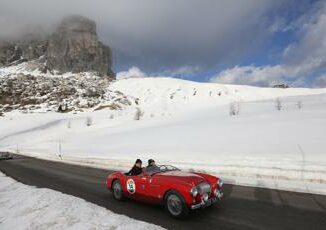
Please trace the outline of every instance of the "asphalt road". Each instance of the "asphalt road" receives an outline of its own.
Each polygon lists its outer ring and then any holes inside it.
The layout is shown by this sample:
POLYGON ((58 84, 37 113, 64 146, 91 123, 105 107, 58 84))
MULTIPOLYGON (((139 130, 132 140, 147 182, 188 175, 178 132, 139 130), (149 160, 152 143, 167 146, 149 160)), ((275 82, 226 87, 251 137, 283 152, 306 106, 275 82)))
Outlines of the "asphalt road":
POLYGON ((229 185, 225 185, 224 191, 225 195, 224 200, 217 205, 206 209, 193 212, 186 220, 177 220, 170 218, 161 206, 145 204, 129 200, 121 202, 114 200, 110 192, 106 190, 105 183, 106 176, 113 171, 98 169, 42 160, 28 157, 15 155, 14 159, 0 161, 0 170, 16 180, 28 185, 53 189, 82 198, 88 201, 104 207, 118 214, 123 214, 136 219, 156 224, 169 229, 284 229, 293 229, 297 230, 302 229, 326 229, 326 196, 288 192, 275 190, 229 185))

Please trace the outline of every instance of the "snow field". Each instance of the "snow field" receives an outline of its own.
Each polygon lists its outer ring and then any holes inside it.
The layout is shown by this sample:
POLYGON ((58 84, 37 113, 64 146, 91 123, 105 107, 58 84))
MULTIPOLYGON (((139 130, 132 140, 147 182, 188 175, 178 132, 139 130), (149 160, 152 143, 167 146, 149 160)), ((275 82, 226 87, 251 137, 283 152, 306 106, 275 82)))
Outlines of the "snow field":
POLYGON ((0 149, 14 151, 47 159, 68 161, 72 163, 127 170, 136 158, 142 158, 145 163, 148 158, 154 158, 158 163, 172 164, 182 169, 208 172, 221 177, 229 183, 315 193, 326 194, 326 102, 326 89, 276 89, 241 86, 224 85, 212 83, 199 83, 167 78, 138 78, 119 80, 112 84, 108 89, 120 91, 124 94, 138 99, 139 104, 115 111, 106 109, 98 111, 91 111, 75 114, 41 113, 21 114, 17 112, 8 113, 5 117, 0 118, 0 149), (229 116, 230 104, 235 101, 239 104, 239 115, 229 116), (144 114, 139 121, 133 120, 138 106, 144 114), (276 98, 280 99, 282 107, 279 112, 275 107, 276 98), (85 122, 87 117, 91 117, 92 125, 86 126, 85 122), (301 108, 297 107, 300 101, 301 108))

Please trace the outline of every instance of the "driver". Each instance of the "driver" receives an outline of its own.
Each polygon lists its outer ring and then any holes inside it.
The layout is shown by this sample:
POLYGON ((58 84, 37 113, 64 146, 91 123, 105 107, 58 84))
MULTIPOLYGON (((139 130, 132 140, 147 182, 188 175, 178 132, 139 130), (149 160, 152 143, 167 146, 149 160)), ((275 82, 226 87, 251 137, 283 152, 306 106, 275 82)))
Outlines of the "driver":
POLYGON ((155 171, 159 169, 159 167, 158 167, 153 159, 149 159, 148 162, 148 164, 146 168, 146 171, 150 172, 151 171, 155 171))
POLYGON ((137 159, 134 165, 131 170, 126 174, 130 176, 138 175, 142 173, 142 161, 139 159, 137 159))

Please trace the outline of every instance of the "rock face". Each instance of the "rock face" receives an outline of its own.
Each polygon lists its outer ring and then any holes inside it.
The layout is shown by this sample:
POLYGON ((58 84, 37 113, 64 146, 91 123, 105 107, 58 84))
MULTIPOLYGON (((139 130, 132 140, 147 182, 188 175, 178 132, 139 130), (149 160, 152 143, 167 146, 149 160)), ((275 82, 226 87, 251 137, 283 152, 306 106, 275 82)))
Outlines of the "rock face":
POLYGON ((34 37, 36 36, 26 36, 22 39, 18 41, 12 42, 5 42, 7 41, 0 42, 0 66, 5 66, 17 64, 26 61, 34 60, 44 56, 47 48, 47 40, 34 37))
POLYGON ((111 49, 99 42, 96 32, 96 26, 95 22, 80 16, 71 16, 64 19, 55 33, 51 36, 48 44, 46 56, 47 60, 46 66, 52 70, 57 70, 61 72, 81 72, 92 71, 96 72, 100 75, 112 75, 111 66, 111 49))
POLYGON ((45 111, 57 111, 61 112, 80 111, 92 109, 97 110, 102 109, 119 110, 125 107, 133 105, 136 103, 134 98, 125 95, 118 91, 113 91, 108 88, 110 81, 109 79, 97 76, 89 76, 83 73, 76 74, 72 76, 64 78, 59 77, 35 76, 28 74, 19 73, 0 77, 0 115, 13 110, 16 110, 24 112, 32 112, 36 110, 45 111))
POLYGON ((38 60, 43 66, 42 71, 50 70, 50 72, 59 71, 60 73, 71 72, 75 73, 80 72, 96 72, 99 76, 107 75, 113 77, 115 76, 111 69, 112 62, 111 53, 111 49, 100 42, 97 36, 95 22, 80 16, 71 16, 64 19, 52 35, 44 37, 37 35, 30 35, 15 41, 0 41, 0 67, 3 66, 15 65, 27 61, 38 60))

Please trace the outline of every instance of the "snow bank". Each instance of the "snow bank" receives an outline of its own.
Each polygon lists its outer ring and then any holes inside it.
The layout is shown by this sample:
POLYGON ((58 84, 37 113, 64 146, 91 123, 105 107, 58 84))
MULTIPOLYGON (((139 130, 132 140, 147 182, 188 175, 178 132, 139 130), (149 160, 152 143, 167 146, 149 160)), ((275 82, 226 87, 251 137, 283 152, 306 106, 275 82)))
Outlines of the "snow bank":
POLYGON ((48 189, 42 189, 28 186, 20 183, 0 173, 0 228, 4 230, 9 229, 83 229, 163 229, 157 226, 132 219, 122 215, 117 215, 106 209, 85 201, 85 200, 48 189))

